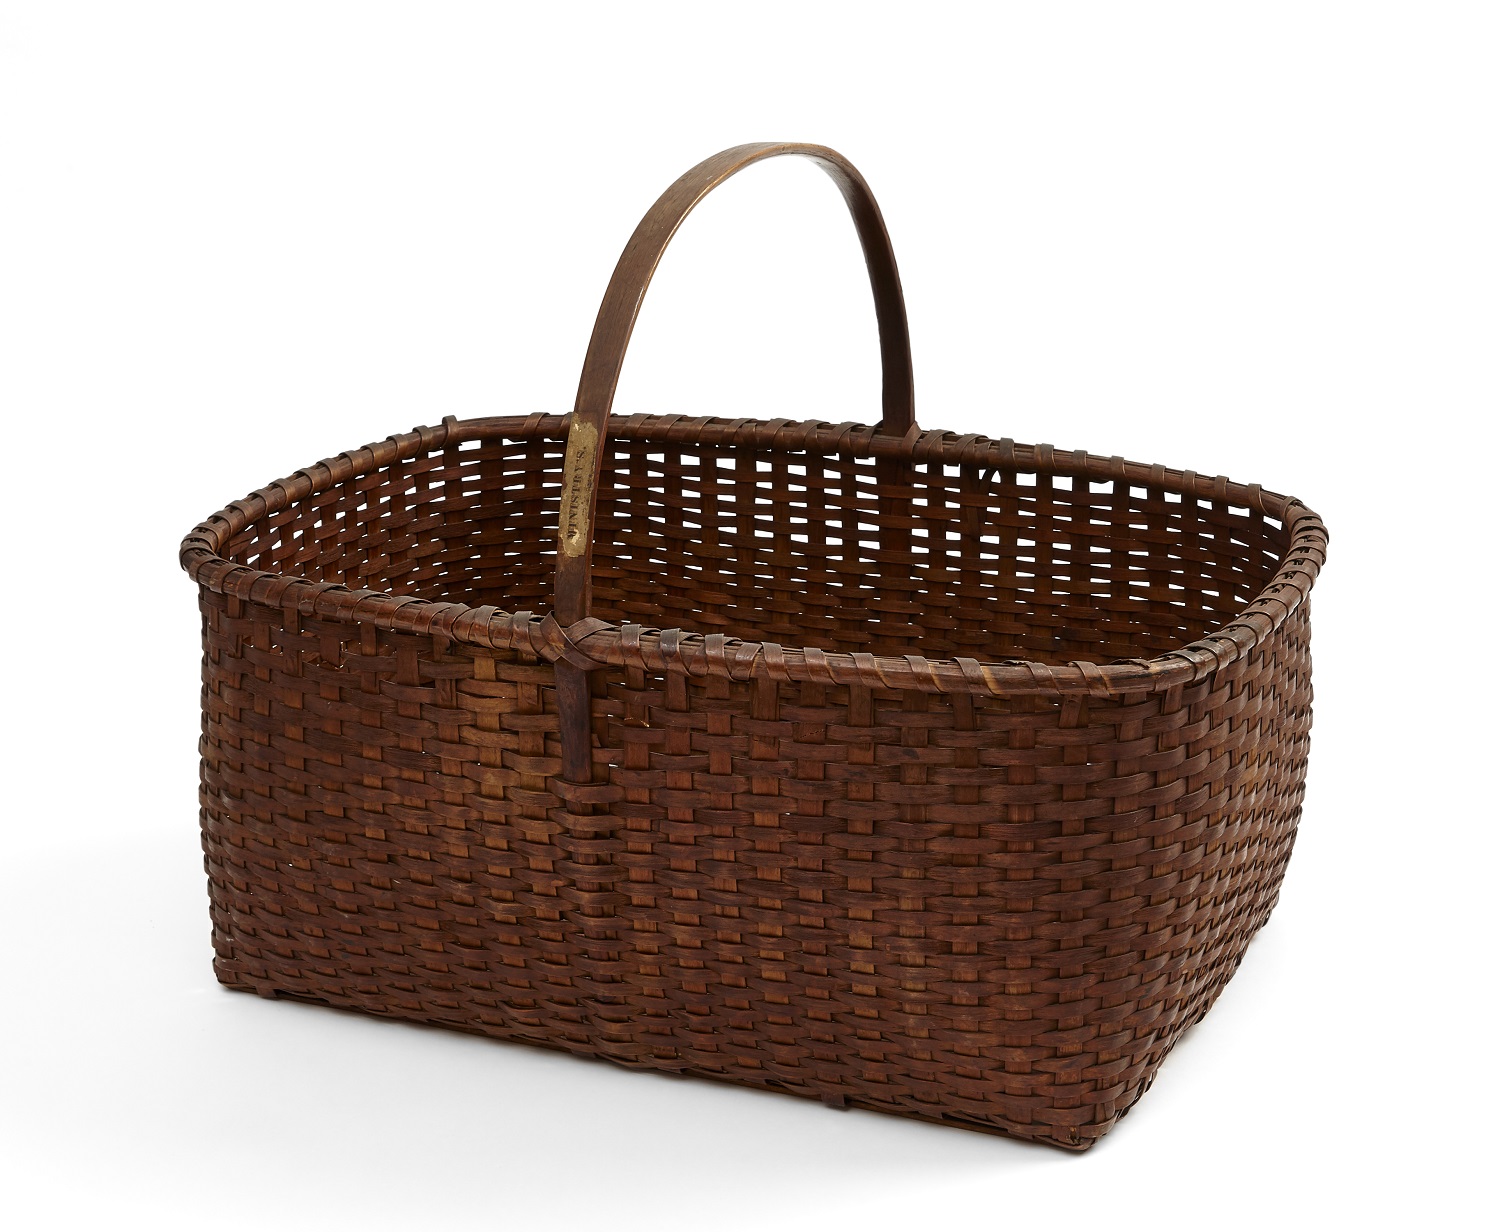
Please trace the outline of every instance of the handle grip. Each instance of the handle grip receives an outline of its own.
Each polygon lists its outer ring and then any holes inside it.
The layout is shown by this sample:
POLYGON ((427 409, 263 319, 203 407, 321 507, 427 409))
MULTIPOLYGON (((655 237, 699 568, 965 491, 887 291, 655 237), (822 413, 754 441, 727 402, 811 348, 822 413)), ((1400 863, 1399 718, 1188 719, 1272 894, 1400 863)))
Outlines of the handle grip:
POLYGON ((565 453, 555 592, 555 618, 565 627, 589 616, 594 521, 605 431, 622 366, 643 298, 665 249, 688 214, 714 188, 753 163, 784 155, 798 155, 816 162, 838 185, 852 216, 863 249, 875 302, 883 370, 882 418, 878 432, 903 437, 914 427, 914 399, 908 328, 898 270, 880 210, 863 177, 843 156, 826 147, 797 143, 753 143, 727 149, 697 164, 668 188, 640 222, 619 259, 600 308, 583 367, 565 453))

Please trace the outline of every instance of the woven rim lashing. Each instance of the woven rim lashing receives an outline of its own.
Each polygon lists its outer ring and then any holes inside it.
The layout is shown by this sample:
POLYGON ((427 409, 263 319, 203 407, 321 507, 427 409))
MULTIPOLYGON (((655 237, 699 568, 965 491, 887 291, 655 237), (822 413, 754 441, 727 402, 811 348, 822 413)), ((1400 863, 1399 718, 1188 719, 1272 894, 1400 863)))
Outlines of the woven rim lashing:
POLYGON ((974 467, 989 471, 1066 476, 1091 482, 1124 482, 1236 507, 1282 523, 1286 548, 1269 583, 1237 615, 1192 642, 1152 657, 1100 663, 1080 659, 1058 665, 1020 658, 989 661, 840 652, 589 618, 563 629, 552 616, 345 586, 241 565, 225 555, 234 539, 263 519, 309 497, 400 462, 470 441, 566 437, 572 416, 534 415, 445 422, 412 430, 314 464, 232 503, 195 528, 181 543, 180 562, 193 579, 218 594, 333 620, 366 622, 394 632, 428 634, 489 649, 522 648, 552 662, 561 659, 586 668, 633 667, 649 671, 680 670, 694 676, 802 680, 933 692, 1005 695, 1082 693, 1102 697, 1162 691, 1202 679, 1242 657, 1277 630, 1307 598, 1326 554, 1327 532, 1320 518, 1298 500, 1227 479, 1039 445, 931 430, 899 440, 861 425, 641 415, 611 419, 608 439, 675 446, 720 447, 974 467))

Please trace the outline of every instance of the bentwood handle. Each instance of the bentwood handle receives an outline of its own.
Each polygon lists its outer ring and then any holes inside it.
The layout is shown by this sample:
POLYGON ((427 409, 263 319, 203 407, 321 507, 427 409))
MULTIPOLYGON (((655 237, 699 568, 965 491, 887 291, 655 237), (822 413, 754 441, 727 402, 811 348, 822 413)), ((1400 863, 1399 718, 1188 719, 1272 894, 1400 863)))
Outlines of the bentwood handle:
POLYGON ((699 163, 670 186, 642 219, 620 257, 604 297, 586 355, 565 452, 555 602, 555 618, 565 627, 589 615, 593 525, 606 427, 628 344, 646 291, 666 247, 688 214, 714 188, 752 163, 783 155, 799 155, 818 163, 839 188, 850 211, 862 245, 875 302, 883 369, 882 418, 878 432, 904 437, 914 425, 913 384, 907 321, 897 266, 880 210, 863 177, 843 156, 826 147, 797 143, 754 143, 730 148, 699 163))

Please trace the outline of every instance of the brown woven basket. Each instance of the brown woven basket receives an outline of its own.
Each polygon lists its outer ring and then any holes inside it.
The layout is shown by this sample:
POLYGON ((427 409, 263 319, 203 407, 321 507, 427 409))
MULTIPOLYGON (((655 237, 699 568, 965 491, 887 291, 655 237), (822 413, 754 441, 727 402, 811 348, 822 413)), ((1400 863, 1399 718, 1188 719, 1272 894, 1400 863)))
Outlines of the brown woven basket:
POLYGON ((603 300, 573 414, 442 422, 316 464, 228 506, 186 537, 181 562, 200 587, 204 646, 202 818, 219 980, 231 986, 563 1048, 627 1064, 732 1080, 1070 1147, 1089 1147, 1144 1093, 1166 1053, 1216 998, 1275 902, 1300 812, 1310 719, 1308 596, 1327 545, 1323 523, 1300 502, 1219 477, 916 427, 900 281, 878 208, 856 169, 828 148, 748 145, 712 157, 675 182, 636 229, 603 300), (666 244, 698 200, 745 165, 782 153, 812 157, 838 182, 864 245, 878 312, 885 382, 881 425, 608 415, 638 305, 666 244))

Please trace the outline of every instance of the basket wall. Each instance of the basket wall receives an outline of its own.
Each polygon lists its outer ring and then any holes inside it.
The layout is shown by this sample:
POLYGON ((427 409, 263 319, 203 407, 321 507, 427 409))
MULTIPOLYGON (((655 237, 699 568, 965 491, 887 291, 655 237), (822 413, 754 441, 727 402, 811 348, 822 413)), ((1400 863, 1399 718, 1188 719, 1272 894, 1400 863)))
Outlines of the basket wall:
MULTIPOLYGON (((1098 1139, 1147 1087, 1166 1052, 1216 997, 1274 903, 1299 816, 1311 710, 1306 602, 1253 649, 1196 683, 1125 697, 946 693, 619 667, 594 676, 595 788, 560 784, 553 667, 522 650, 498 650, 252 602, 204 585, 203 822, 219 979, 233 986, 561 1047, 630 1064, 730 1079, 1081 1148, 1098 1139)), ((930 463, 896 494, 869 460, 787 449, 753 472, 728 439, 680 449, 617 441, 613 483, 601 494, 598 610, 831 649, 1069 659, 1178 647, 1241 609, 1274 572, 1287 538, 1277 523, 1219 500, 1170 500, 1162 489, 930 463), (927 510, 925 545, 873 534, 890 499, 927 510)), ((427 597, 547 610, 562 439, 535 431, 402 458, 257 518, 224 554, 267 571, 427 597)))

